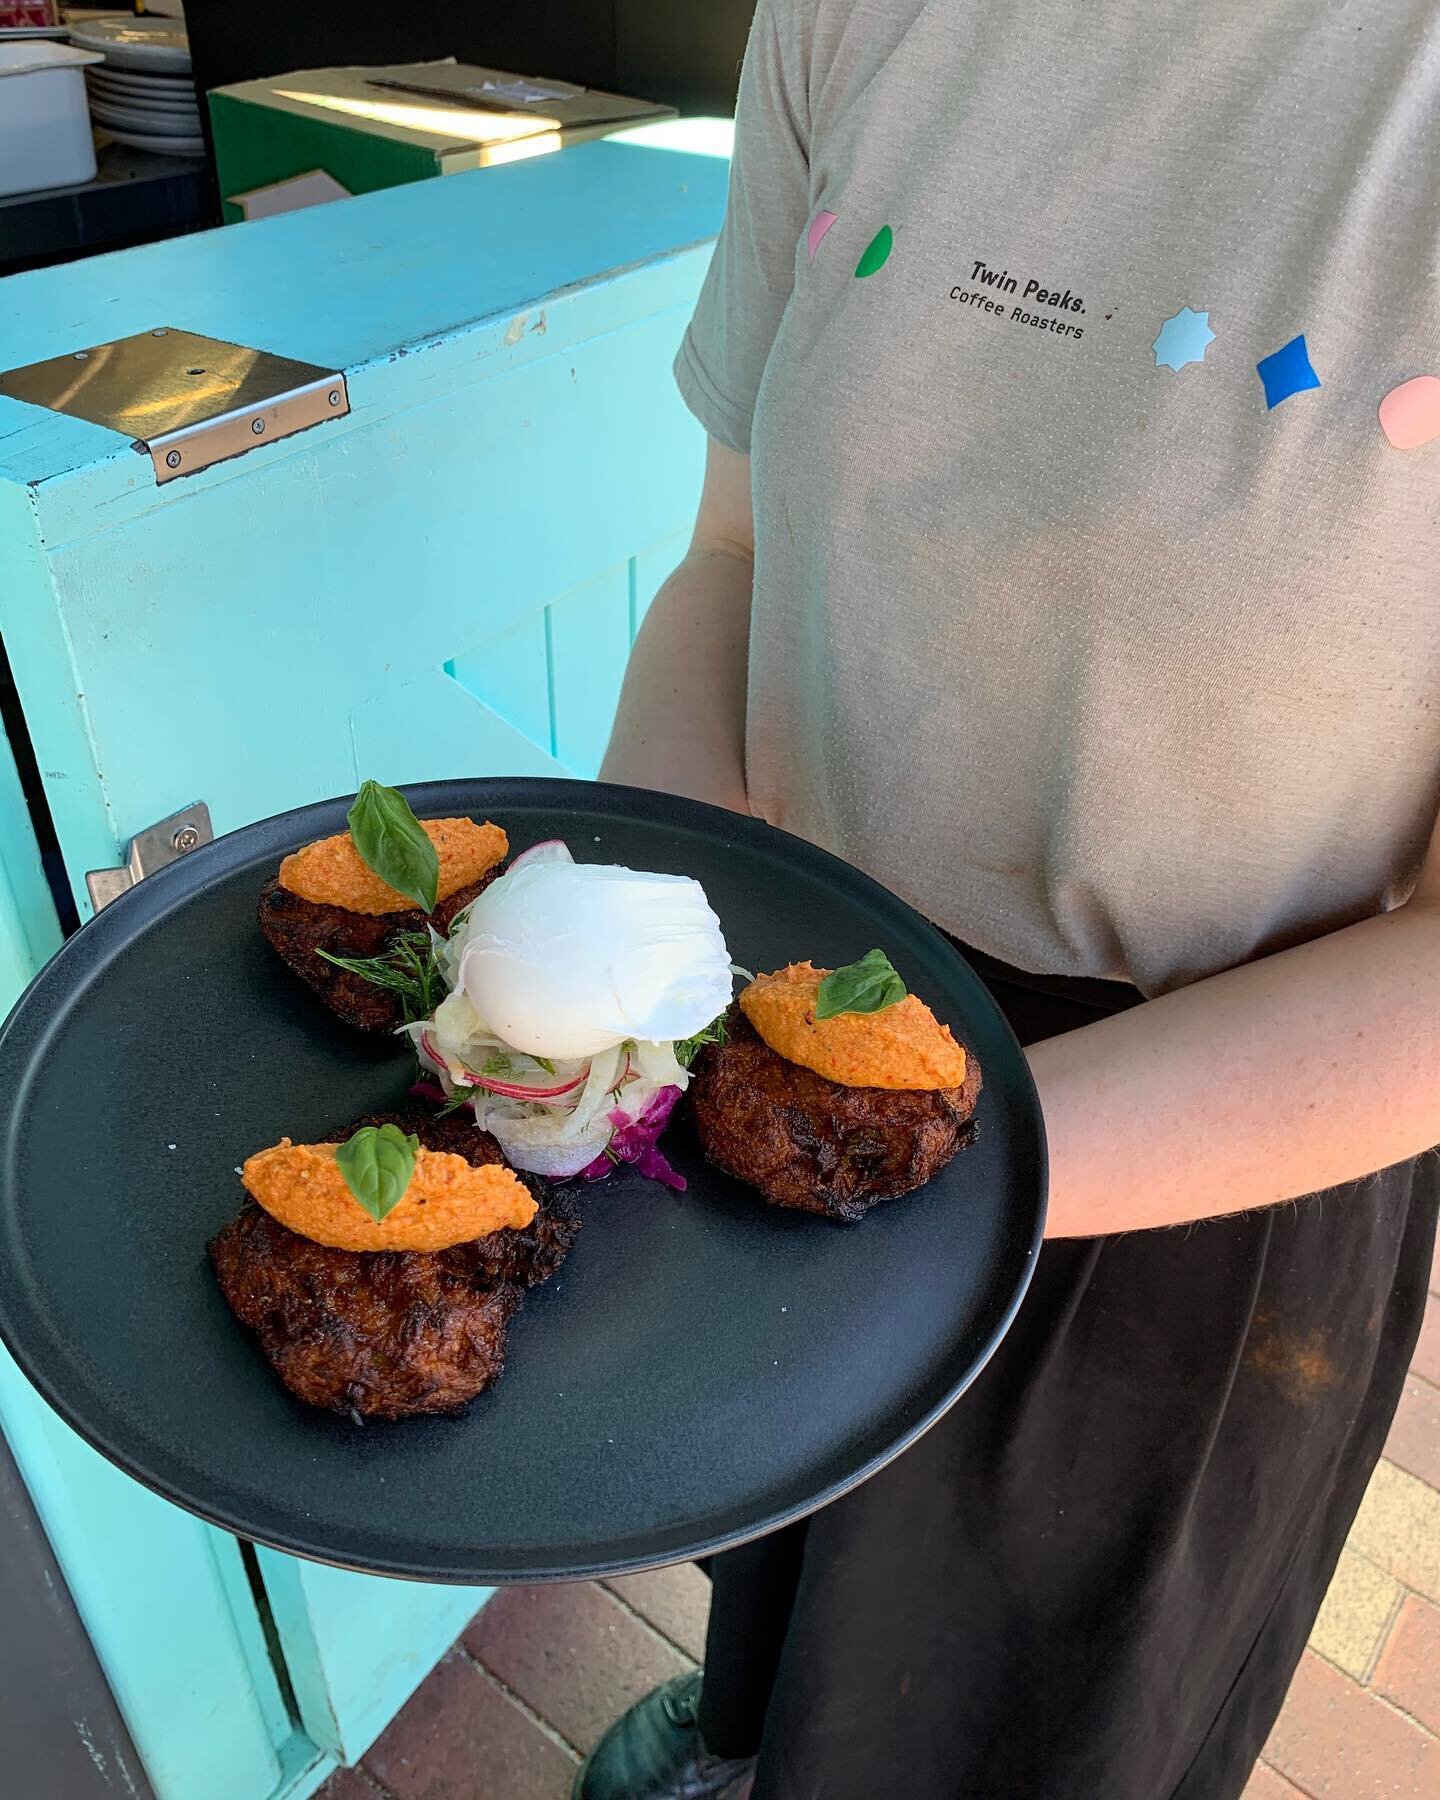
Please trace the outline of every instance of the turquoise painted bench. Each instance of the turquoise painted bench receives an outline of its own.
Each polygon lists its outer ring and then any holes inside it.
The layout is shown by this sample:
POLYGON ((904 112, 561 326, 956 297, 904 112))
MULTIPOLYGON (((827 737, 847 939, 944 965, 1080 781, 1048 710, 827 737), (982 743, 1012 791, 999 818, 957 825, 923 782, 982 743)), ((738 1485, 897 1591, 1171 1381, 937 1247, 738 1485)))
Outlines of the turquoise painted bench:
MULTIPOLYGON (((376 776, 393 783, 466 773, 595 773, 633 635, 658 584, 680 556, 698 493, 704 442, 673 391, 669 368, 724 210, 725 157, 611 141, 0 282, 0 367, 12 367, 164 324, 346 371, 350 415, 165 486, 120 434, 0 396, 0 626, 75 906, 88 915, 85 871, 120 864, 132 835, 196 799, 208 802, 217 834, 376 776)), ((0 1418, 161 1800, 296 1800, 368 1745, 485 1596, 348 1575, 250 1548, 156 1500, 80 1444, 0 1358, 0 1418)), ((0 1001, 10 1002, 60 938, 11 749, 0 740, 0 1001)))

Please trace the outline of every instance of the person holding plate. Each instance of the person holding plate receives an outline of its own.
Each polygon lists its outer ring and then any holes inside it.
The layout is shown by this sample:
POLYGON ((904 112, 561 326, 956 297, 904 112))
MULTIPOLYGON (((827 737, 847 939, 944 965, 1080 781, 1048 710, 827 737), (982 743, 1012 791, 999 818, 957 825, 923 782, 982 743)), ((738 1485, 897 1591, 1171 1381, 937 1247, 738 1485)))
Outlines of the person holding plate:
POLYGON ((1049 1238, 1017 1323, 968 1394, 897 1462, 808 1521, 717 1559, 705 1677, 668 1685, 617 1723, 576 1782, 579 1800, 876 1800, 1237 1800, 1278 1711, 1385 1439, 1421 1321, 1435 1235, 1440 1124, 1440 625, 1435 586, 1440 374, 1432 209, 1440 183, 1440 8, 1431 0, 1372 7, 1165 1, 1112 18, 1074 0, 759 0, 742 77, 728 217, 676 370, 711 445, 694 544, 644 620, 602 774, 751 811, 860 865, 963 944, 1027 1047, 1050 1142, 1049 1238))

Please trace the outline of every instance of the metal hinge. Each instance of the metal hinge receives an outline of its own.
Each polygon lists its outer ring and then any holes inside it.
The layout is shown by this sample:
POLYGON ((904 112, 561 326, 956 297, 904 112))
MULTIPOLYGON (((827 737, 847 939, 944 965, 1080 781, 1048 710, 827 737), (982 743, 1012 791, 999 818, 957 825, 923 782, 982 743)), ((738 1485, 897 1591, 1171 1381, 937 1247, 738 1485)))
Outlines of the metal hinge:
POLYGON ((150 874, 214 839, 211 817, 206 803, 201 800, 143 830, 130 841, 125 866, 86 872, 86 882, 93 908, 97 912, 150 874))
POLYGON ((0 393, 120 432, 151 460, 157 485, 183 477, 349 413, 348 389, 343 373, 168 326, 161 327, 0 372, 0 393))

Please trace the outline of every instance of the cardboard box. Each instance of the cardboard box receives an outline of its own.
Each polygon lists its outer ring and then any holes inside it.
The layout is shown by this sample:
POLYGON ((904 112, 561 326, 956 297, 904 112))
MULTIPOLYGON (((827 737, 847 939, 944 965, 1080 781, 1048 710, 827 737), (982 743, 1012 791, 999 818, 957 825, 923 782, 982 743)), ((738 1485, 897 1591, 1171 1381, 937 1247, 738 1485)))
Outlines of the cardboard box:
POLYGON ((427 178, 520 159, 674 116, 673 108, 555 81, 459 63, 452 58, 442 62, 302 71, 214 89, 209 96, 217 172, 226 221, 236 221, 427 178))

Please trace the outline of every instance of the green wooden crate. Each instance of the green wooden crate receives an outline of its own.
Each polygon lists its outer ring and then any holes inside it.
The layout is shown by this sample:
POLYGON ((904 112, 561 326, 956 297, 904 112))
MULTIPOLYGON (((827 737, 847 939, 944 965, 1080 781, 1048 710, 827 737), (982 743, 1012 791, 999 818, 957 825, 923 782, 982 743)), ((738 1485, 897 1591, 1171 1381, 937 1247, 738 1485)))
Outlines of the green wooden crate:
POLYGON ((215 89, 208 95, 218 183, 226 222, 255 217, 318 197, 338 198, 483 167, 498 166, 605 136, 617 129, 672 117, 672 108, 456 62, 439 63, 300 71, 215 89), (458 104, 468 90, 515 101, 508 113, 458 104))

